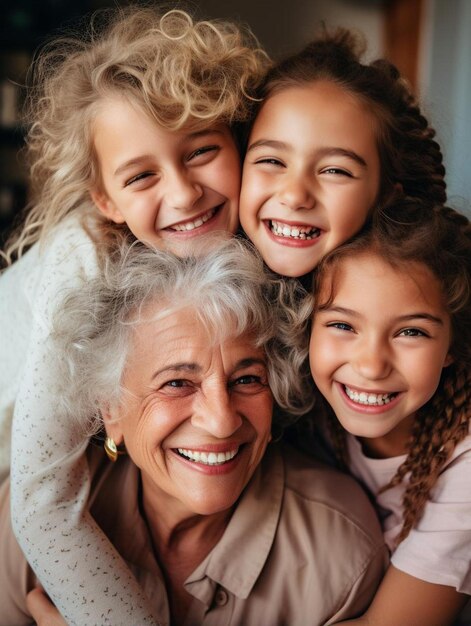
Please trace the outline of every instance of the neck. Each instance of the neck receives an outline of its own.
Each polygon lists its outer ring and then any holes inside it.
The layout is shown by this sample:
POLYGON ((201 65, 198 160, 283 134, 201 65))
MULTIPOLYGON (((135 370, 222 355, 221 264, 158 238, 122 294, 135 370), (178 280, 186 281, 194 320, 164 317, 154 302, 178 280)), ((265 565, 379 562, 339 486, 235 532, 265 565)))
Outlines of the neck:
POLYGON ((358 437, 361 443, 364 454, 369 457, 379 459, 400 456, 407 453, 408 449, 408 445, 411 437, 415 415, 405 418, 391 431, 383 436, 374 438, 358 437))
POLYGON ((151 485, 146 485, 143 477, 143 509, 150 533, 155 555, 161 566, 166 585, 173 624, 183 624, 193 598, 184 588, 184 582, 215 546, 223 535, 232 514, 234 507, 228 510, 209 515, 202 515, 190 512, 174 499, 169 500, 164 494, 155 492, 151 485))
POLYGON ((184 554, 187 561, 193 555, 201 561, 217 543, 223 534, 233 512, 233 508, 208 515, 202 515, 190 511, 179 502, 173 499, 169 502, 165 495, 154 491, 151 485, 146 485, 143 480, 143 508, 152 538, 155 550, 160 560, 165 562, 167 554, 173 557, 184 554))

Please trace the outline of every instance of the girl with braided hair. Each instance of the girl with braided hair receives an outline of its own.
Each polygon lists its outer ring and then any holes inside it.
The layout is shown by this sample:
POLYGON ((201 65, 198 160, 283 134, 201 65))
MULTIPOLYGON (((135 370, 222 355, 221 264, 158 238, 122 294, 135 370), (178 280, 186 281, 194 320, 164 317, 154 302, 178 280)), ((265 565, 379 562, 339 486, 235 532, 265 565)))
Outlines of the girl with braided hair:
POLYGON ((392 554, 391 565, 366 616, 352 622, 388 626, 445 626, 452 623, 471 591, 471 226, 467 218, 443 206, 435 207, 409 199, 376 213, 370 225, 357 237, 330 253, 317 268, 314 283, 315 308, 310 345, 310 362, 313 379, 328 404, 320 431, 340 461, 365 485, 376 502, 385 537, 392 554))
POLYGON ((364 46, 349 30, 339 29, 331 34, 325 33, 298 53, 282 61, 268 72, 260 90, 258 112, 250 132, 243 172, 240 212, 242 226, 271 269, 283 275, 300 276, 312 270, 324 255, 357 233, 376 208, 385 204, 392 194, 402 190, 405 196, 444 204, 446 197, 442 155, 433 130, 424 116, 406 81, 392 64, 383 59, 367 64, 360 61, 364 46))

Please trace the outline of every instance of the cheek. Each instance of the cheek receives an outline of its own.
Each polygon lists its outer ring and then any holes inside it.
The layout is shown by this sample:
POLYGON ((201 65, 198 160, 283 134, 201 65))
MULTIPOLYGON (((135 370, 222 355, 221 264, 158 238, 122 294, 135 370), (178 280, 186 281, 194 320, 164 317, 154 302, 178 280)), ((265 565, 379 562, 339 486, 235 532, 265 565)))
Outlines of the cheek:
POLYGON ((273 398, 270 391, 256 399, 254 398, 247 402, 245 408, 241 406, 241 413, 245 413, 246 416, 251 416, 249 420, 258 437, 261 441, 267 437, 271 431, 273 408, 273 398))
POLYGON ((136 462, 138 458, 146 458, 156 453, 156 451, 165 446, 165 441, 167 437, 173 433, 188 416, 188 410, 185 403, 166 403, 165 402, 147 408, 138 419, 129 419, 124 430, 123 428, 126 446, 130 455, 136 462))
POLYGON ((414 363, 412 362, 407 365, 410 385, 414 387, 417 393, 421 394, 426 398, 425 402, 433 396, 438 386, 442 372, 442 368, 437 365, 440 363, 440 356, 437 355, 435 359, 432 357, 424 358, 421 363, 414 363))
POLYGON ((337 245, 344 242, 359 231, 365 223, 370 209, 370 205, 365 198, 361 198, 355 203, 342 203, 337 213, 332 215, 332 222, 339 241, 337 245))
POLYGON ((340 354, 339 347, 336 342, 326 338, 321 333, 317 333, 314 327, 311 337, 309 352, 309 358, 311 373, 316 383, 320 385, 327 378, 331 375, 338 366, 340 361, 340 354))
POLYGON ((263 191, 267 192, 268 186, 263 184, 261 177, 251 172, 249 172, 243 175, 242 181, 240 205, 241 209, 241 218, 245 217, 249 219, 255 217, 258 206, 259 199, 263 191))
POLYGON ((236 196, 240 196, 241 186, 241 166, 238 154, 237 157, 233 156, 225 159, 218 163, 210 175, 213 181, 220 181, 225 187, 227 195, 236 196))

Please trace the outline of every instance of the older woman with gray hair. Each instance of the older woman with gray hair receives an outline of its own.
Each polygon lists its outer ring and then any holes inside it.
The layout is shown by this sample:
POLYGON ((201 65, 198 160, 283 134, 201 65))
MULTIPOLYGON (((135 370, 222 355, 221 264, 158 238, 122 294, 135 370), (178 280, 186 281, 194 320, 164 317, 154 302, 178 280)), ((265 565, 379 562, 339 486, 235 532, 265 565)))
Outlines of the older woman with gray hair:
MULTIPOLYGON (((136 245, 122 252, 122 258, 106 267, 102 276, 68 295, 57 317, 57 375, 63 384, 62 404, 79 429, 106 430, 105 449, 111 463, 99 448, 90 446, 87 458, 94 478, 88 506, 93 516, 131 568, 163 624, 266 626, 327 625, 365 612, 386 566, 386 553, 378 523, 366 497, 352 479, 324 467, 272 439, 272 434, 288 417, 309 409, 304 331, 312 305, 296 282, 274 279, 246 243, 234 239, 221 241, 207 254, 182 258, 136 245)), ((0 493, 0 590, 0 625, 16 626, 32 622, 25 598, 36 582, 10 531, 7 482, 0 493)), ((101 622, 91 609, 90 624, 101 622)))

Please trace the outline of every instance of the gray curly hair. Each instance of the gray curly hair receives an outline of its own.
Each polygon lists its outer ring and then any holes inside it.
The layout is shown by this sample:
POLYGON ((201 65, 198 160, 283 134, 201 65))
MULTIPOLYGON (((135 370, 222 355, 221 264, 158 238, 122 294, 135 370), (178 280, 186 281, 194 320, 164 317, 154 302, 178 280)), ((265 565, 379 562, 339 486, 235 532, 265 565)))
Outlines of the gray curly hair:
POLYGON ((62 388, 60 395, 67 415, 90 434, 98 431, 102 425, 98 410, 100 406, 117 406, 126 400, 122 381, 134 328, 142 321, 141 312, 146 309, 145 322, 148 318, 149 305, 153 311, 152 319, 159 319, 188 307, 194 309, 196 318, 208 331, 208 336, 216 343, 246 334, 253 336, 257 345, 264 348, 267 358, 268 379, 276 404, 274 419, 279 426, 284 426, 312 407, 312 397, 309 372, 307 368, 308 325, 312 309, 312 298, 296 281, 275 276, 266 269, 260 256, 247 241, 218 234, 204 239, 201 245, 206 254, 194 254, 183 258, 167 251, 147 248, 138 242, 130 246, 123 246, 117 259, 108 262, 100 276, 67 296, 56 314, 54 332, 57 376, 62 388))

